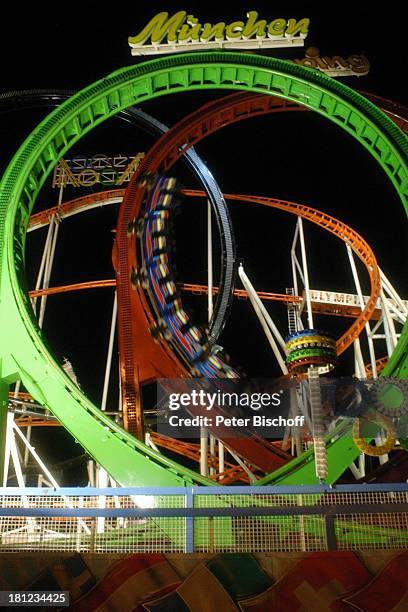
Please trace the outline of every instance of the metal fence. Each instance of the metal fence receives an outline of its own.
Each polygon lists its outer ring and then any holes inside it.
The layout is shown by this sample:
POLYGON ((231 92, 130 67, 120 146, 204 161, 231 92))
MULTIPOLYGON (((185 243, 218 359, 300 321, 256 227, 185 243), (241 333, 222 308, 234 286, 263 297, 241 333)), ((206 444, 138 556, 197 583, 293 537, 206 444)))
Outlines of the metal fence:
POLYGON ((94 553, 203 552, 278 552, 374 549, 402 549, 408 546, 408 484, 386 485, 340 485, 335 487, 315 486, 284 487, 280 486, 254 487, 120 488, 95 489, 91 488, 39 489, 0 488, 0 553, 28 551, 74 551, 94 553))

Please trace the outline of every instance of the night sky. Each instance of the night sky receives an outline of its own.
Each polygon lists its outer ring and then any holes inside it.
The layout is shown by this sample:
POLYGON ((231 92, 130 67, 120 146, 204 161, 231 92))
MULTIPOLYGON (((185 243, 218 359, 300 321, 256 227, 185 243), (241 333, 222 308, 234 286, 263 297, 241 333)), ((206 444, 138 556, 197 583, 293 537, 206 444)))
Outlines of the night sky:
MULTIPOLYGON (((244 19, 247 10, 255 10, 268 21, 278 17, 310 17, 312 25, 304 46, 318 46, 322 55, 347 55, 364 52, 372 64, 369 76, 341 79, 346 85, 406 104, 402 73, 406 52, 394 10, 372 9, 372 3, 338 3, 294 2, 238 2, 220 9, 221 3, 111 3, 91 2, 58 4, 42 2, 39 9, 12 7, 7 21, 3 21, 0 42, 2 62, 1 92, 26 89, 55 88, 77 90, 119 68, 143 60, 132 58, 127 42, 158 11, 190 10, 201 22, 244 19)), ((207 163, 224 192, 258 194, 304 203, 332 214, 353 227, 370 243, 381 266, 405 299, 408 294, 404 264, 408 252, 402 207, 390 181, 367 151, 340 128, 312 113, 288 113, 257 118, 222 129, 197 145, 196 150, 207 163)), ((107 289, 49 297, 45 329, 48 341, 58 358, 70 358, 84 391, 97 405, 100 401, 113 292, 107 289)), ((289 250, 296 220, 285 213, 232 203, 230 207, 239 257, 244 259, 246 271, 256 289, 284 293, 291 283, 289 250)), ((88 212, 63 222, 51 285, 113 277, 111 253, 117 208, 109 207, 97 212, 88 212)), ((257 321, 247 302, 235 302, 221 342, 234 363, 251 376, 275 376, 279 373, 257 321)), ((354 292, 343 243, 307 223, 305 227, 312 288, 354 292)), ((180 282, 206 282, 205 207, 198 201, 184 202, 182 215, 177 219, 177 271, 180 282)), ((117 120, 111 120, 75 146, 71 154, 124 153, 131 155, 146 150, 153 142, 152 137, 117 120)), ((0 115, 1 151, 0 166, 3 171, 16 148, 47 112, 43 110, 20 111, 0 115)), ((143 105, 143 109, 170 125, 209 100, 228 92, 198 92, 164 97, 143 105)), ((54 445, 44 444, 41 432, 35 432, 44 457, 52 463, 82 453, 65 432, 53 430, 54 445)), ((40 230, 27 241, 27 269, 29 285, 33 287, 46 231, 40 230)), ((186 302, 198 324, 205 321, 205 298, 187 297, 186 302)), ((328 318, 316 322, 337 336, 346 328, 347 320, 328 318)), ((55 205, 59 194, 47 184, 38 203, 38 209, 55 205)), ((198 187, 196 180, 179 161, 174 171, 186 187, 198 187)), ((285 334, 286 310, 276 303, 269 310, 285 334)), ((304 57, 304 50, 300 47, 266 52, 284 58, 304 57)), ((68 188, 64 199, 70 199, 89 192, 68 188)), ((109 410, 117 409, 114 385, 110 397, 109 410)), ((349 373, 350 359, 346 357, 338 372, 349 373)), ((361 268, 363 288, 367 289, 367 278, 361 268)))

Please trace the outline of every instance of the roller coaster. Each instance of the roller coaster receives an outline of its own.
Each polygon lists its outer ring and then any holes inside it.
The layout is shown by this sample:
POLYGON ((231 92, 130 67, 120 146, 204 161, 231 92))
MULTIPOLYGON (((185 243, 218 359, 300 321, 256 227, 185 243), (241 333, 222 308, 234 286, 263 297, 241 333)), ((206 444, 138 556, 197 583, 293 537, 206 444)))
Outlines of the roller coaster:
MULTIPOLYGON (((356 342, 376 310, 383 282, 373 251, 360 235, 337 219, 305 205, 252 195, 223 194, 209 171, 191 146, 225 125, 266 113, 313 110, 345 130, 371 153, 392 182, 405 207, 407 202, 406 135, 408 122, 400 107, 376 97, 368 98, 311 69, 256 55, 211 52, 170 57, 119 70, 62 101, 66 93, 34 92, 27 96, 14 92, 11 99, 25 106, 43 104, 58 105, 24 142, 8 166, 0 187, 0 240, 2 247, 0 262, 0 313, 3 336, 1 347, 1 396, 3 408, 8 405, 10 385, 19 380, 33 399, 52 413, 95 461, 121 486, 160 486, 211 485, 213 480, 169 459, 143 442, 142 385, 158 378, 235 378, 238 373, 217 354, 216 342, 228 318, 237 270, 234 238, 226 201, 236 200, 276 208, 308 220, 343 240, 365 265, 370 281, 370 295, 345 333, 335 342, 335 351, 321 333, 311 330, 308 342, 299 343, 303 331, 297 328, 286 344, 289 351, 294 341, 307 365, 324 364, 326 352, 331 361, 356 342), (25 231, 46 225, 56 212, 61 218, 98 205, 121 202, 113 257, 118 304, 118 320, 124 429, 88 400, 55 360, 44 342, 26 287, 24 263, 25 231), (80 138, 114 115, 152 130, 159 137, 134 173, 128 188, 93 194, 31 216, 37 195, 56 164, 80 138), (208 197, 216 216, 222 248, 220 285, 208 331, 199 328, 188 315, 173 275, 171 251, 171 227, 174 204, 181 194, 170 171, 176 160, 184 158, 199 178, 204 191, 183 190, 184 197, 208 197), (233 89, 241 91, 205 105, 169 129, 131 106, 162 95, 202 89, 233 89), (310 338, 319 340, 308 345, 310 338)), ((282 447, 246 432, 232 439, 223 436, 221 440, 237 458, 258 475, 254 484, 315 484, 319 478, 319 454, 325 458, 324 481, 333 484, 360 454, 360 449, 352 440, 349 424, 341 421, 324 441, 319 430, 314 437, 314 446, 294 458, 282 447)), ((406 323, 394 350, 381 371, 381 377, 405 380, 408 374, 408 329, 406 323)), ((229 464, 220 482, 226 484, 243 477, 236 464, 229 464)), ((157 443, 174 451, 176 443, 155 437, 157 443)), ((298 297, 290 295, 279 298, 293 308, 298 297)), ((243 271, 239 270, 247 295, 252 296, 243 271)), ((282 364, 282 375, 289 376, 287 362, 282 364)), ((183 445, 184 452, 197 453, 192 446, 183 445)), ((316 385, 312 367, 309 384, 316 385)), ((0 100, 0 109, 11 97, 0 100)))

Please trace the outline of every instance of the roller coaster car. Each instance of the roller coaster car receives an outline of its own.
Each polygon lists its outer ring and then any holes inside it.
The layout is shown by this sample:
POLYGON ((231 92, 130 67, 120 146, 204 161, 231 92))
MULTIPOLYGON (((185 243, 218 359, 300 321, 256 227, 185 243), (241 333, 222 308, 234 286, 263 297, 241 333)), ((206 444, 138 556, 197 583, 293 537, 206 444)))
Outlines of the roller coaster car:
POLYGON ((156 325, 152 325, 149 327, 149 331, 154 340, 158 342, 161 335, 161 332, 158 326, 156 325))
POLYGON ((165 301, 167 305, 169 305, 177 301, 180 302, 181 296, 178 290, 175 290, 174 292, 165 296, 165 301))
POLYGON ((148 289, 149 284, 148 283, 145 266, 143 266, 140 270, 136 270, 133 266, 130 277, 131 284, 133 289, 137 289, 140 285, 144 289, 148 289))
POLYGON ((169 178, 165 180, 165 186, 161 188, 160 189, 159 194, 162 195, 173 195, 177 196, 177 197, 182 195, 180 186, 178 186, 175 178, 169 178))
POLYGON ((168 341, 172 339, 172 335, 164 319, 160 317, 157 322, 160 330, 164 338, 168 341))
POLYGON ((135 223, 136 234, 138 239, 140 239, 142 236, 144 230, 145 224, 145 218, 141 217, 143 218, 139 218, 135 223))
POLYGON ((181 324, 179 327, 182 334, 187 334, 189 331, 193 326, 192 322, 189 320, 185 323, 181 323, 181 324))
POLYGON ((132 220, 130 220, 127 226, 127 235, 130 236, 134 235, 137 226, 135 218, 134 220, 133 218, 132 220))
POLYGON ((158 230, 154 230, 151 235, 152 235, 152 238, 162 237, 166 237, 169 236, 169 230, 166 228, 165 228, 158 230))
POLYGON ((164 338, 167 341, 171 341, 172 337, 171 333, 166 324, 164 320, 160 318, 157 324, 151 326, 149 330, 154 340, 158 342, 160 338, 164 338))
POLYGON ((159 285, 163 285, 171 281, 172 280, 172 276, 170 273, 164 276, 161 276, 158 280, 159 285))
MULTIPOLYGON (((163 196, 165 197, 161 197, 157 203, 154 209, 155 211, 168 210, 171 206, 172 215, 177 216, 183 211, 182 204, 182 198, 178 197, 172 197, 169 193, 163 196)), ((174 226, 174 220, 170 218, 170 224, 174 226)))
POLYGON ((208 342, 208 329, 203 326, 198 326, 192 325, 190 329, 190 333, 194 332, 194 336, 193 336, 195 341, 202 345, 206 345, 208 342))
POLYGON ((139 179, 138 184, 139 188, 144 188, 149 192, 154 188, 158 177, 158 174, 149 170, 143 173, 142 173, 139 179))
POLYGON ((207 342, 198 350, 198 354, 194 357, 193 362, 194 363, 202 363, 206 361, 210 355, 211 351, 211 349, 207 342))
POLYGON ((130 276, 130 281, 133 289, 137 289, 137 288, 139 284, 139 275, 137 271, 136 271, 134 267, 132 267, 132 270, 130 276))
POLYGON ((173 301, 169 301, 168 303, 166 299, 165 314, 167 315, 171 315, 175 313, 181 309, 182 308, 182 304, 180 299, 178 298, 174 298, 172 295, 173 301))

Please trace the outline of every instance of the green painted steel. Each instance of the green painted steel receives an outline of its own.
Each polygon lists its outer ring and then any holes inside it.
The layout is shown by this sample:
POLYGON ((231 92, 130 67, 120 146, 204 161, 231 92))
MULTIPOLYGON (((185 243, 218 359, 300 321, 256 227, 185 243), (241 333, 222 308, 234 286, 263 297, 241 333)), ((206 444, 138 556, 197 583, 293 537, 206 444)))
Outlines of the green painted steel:
POLYGON ((6 448, 7 421, 8 419, 8 406, 9 402, 8 397, 8 385, 0 380, 0 480, 3 484, 3 476, 5 469, 5 459, 6 455, 5 452, 1 452, 1 450, 6 448))
MULTIPOLYGON (((10 383, 21 377, 25 386, 35 398, 49 409, 96 460, 122 485, 182 485, 192 483, 211 484, 209 480, 165 458, 134 438, 114 423, 83 395, 55 362, 34 319, 25 282, 24 259, 25 237, 29 217, 41 187, 57 162, 82 136, 124 108, 159 96, 191 90, 226 89, 246 90, 283 97, 306 106, 331 120, 352 135, 372 154, 389 177, 407 209, 408 186, 406 161, 408 146, 405 136, 377 107, 357 93, 319 72, 272 58, 225 52, 209 52, 172 56, 121 69, 84 89, 57 108, 38 126, 21 146, 8 166, 0 186, 0 327, 2 334, 0 353, 0 373, 3 381, 10 383)), ((271 476, 281 482, 316 483, 312 453, 306 454, 299 461, 295 460, 271 476)), ((334 482, 359 451, 348 447, 347 435, 329 445, 330 482, 334 482)), ((386 371, 387 375, 408 376, 408 329, 406 325, 395 354, 386 371)))

